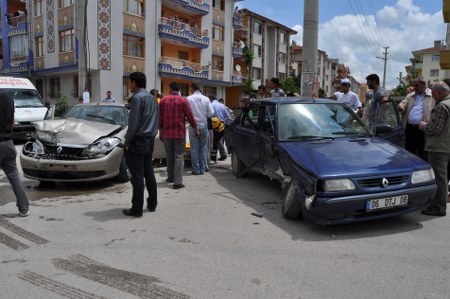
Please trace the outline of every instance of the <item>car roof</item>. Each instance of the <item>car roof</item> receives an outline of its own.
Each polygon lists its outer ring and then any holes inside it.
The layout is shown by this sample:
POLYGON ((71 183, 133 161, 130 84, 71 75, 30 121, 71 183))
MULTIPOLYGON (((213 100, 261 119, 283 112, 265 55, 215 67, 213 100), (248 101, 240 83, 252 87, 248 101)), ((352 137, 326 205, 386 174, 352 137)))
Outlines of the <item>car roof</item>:
POLYGON ((127 104, 123 103, 107 102, 90 102, 88 103, 81 103, 73 105, 75 106, 118 106, 123 107, 127 104))
POLYGON ((259 102, 263 103, 282 104, 286 104, 286 103, 290 104, 295 103, 341 103, 334 100, 317 98, 307 97, 272 97, 274 98, 270 98, 258 99, 250 101, 249 103, 255 103, 259 102))

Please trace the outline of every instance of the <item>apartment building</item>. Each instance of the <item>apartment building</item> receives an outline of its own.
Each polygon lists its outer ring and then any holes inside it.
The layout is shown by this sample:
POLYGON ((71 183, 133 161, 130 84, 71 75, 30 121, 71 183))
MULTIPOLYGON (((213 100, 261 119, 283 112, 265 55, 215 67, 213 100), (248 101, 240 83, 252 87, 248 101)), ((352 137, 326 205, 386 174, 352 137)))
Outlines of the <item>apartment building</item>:
POLYGON ((441 59, 440 55, 445 49, 445 41, 434 41, 434 46, 430 48, 421 49, 412 52, 413 56, 410 60, 412 65, 406 68, 407 75, 407 79, 411 80, 417 77, 421 77, 425 79, 428 83, 432 83, 444 79, 445 73, 441 68, 440 63, 441 59))
POLYGON ((194 82, 199 83, 205 94, 226 98, 226 88, 242 84, 240 73, 235 70, 235 60, 239 55, 239 49, 234 49, 234 30, 242 25, 242 21, 235 17, 235 0, 90 0, 27 0, 0 0, 2 32, 0 42, 1 64, 0 73, 29 77, 48 101, 54 102, 64 95, 70 104, 76 103, 84 90, 89 92, 91 101, 98 101, 105 97, 107 91, 111 90, 116 99, 125 101, 131 96, 127 86, 128 76, 131 72, 140 71, 147 75, 147 89, 156 88, 165 94, 169 93, 168 86, 171 81, 176 81, 181 84, 181 93, 185 96, 189 94, 189 83, 194 82), (5 20, 5 16, 22 10, 26 12, 25 16, 5 20))
MULTIPOLYGON (((313 94, 318 95, 319 88, 324 89, 326 97, 330 97, 335 91, 334 84, 334 79, 338 77, 339 63, 338 59, 333 59, 329 58, 326 52, 318 49, 317 58, 317 63, 316 76, 313 89, 313 94)), ((291 46, 292 58, 291 65, 292 75, 296 77, 301 75, 302 68, 303 52, 303 46, 293 45, 291 46)))
MULTIPOLYGON (((236 47, 241 49, 246 47, 253 52, 253 60, 251 68, 249 70, 244 56, 238 55, 234 61, 234 69, 241 71, 244 80, 250 77, 253 82, 253 89, 256 90, 258 86, 262 84, 268 86, 271 78, 277 77, 281 80, 286 79, 289 74, 289 69, 290 53, 289 49, 290 43, 290 36, 297 33, 296 31, 258 14, 247 9, 242 9, 235 13, 236 18, 242 19, 242 26, 236 28, 234 32, 234 39, 236 47)), ((234 96, 231 98, 239 98, 242 91, 242 86, 235 88, 229 88, 229 92, 234 96)))
POLYGON ((450 0, 443 0, 443 11, 442 9, 444 23, 447 23, 446 42, 446 49, 442 50, 440 53, 440 66, 442 70, 445 70, 444 77, 449 79, 450 75, 450 23, 450 0))

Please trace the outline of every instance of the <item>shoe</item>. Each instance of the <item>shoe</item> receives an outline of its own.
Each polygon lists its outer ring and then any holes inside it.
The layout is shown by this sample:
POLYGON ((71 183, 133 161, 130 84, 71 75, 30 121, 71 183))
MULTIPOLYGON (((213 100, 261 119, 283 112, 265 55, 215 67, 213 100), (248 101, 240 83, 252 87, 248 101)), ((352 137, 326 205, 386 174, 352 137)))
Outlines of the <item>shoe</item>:
POLYGON ((23 211, 19 211, 19 215, 22 217, 27 217, 30 213, 29 209, 23 211))
POLYGON ((218 159, 219 161, 223 161, 227 159, 227 156, 223 156, 218 159))
POLYGON ((169 183, 173 183, 175 181, 168 179, 166 179, 166 182, 169 183))
POLYGON ((200 173, 197 173, 193 171, 190 173, 193 175, 200 175, 200 173))
POLYGON ((148 211, 151 212, 155 212, 156 211, 156 207, 153 207, 147 206, 148 211))
POLYGON ((185 185, 181 183, 182 184, 175 184, 173 185, 173 189, 178 189, 186 187, 185 186, 185 185))
POLYGON ((426 210, 422 210, 421 213, 425 215, 434 216, 446 216, 446 212, 444 211, 439 211, 432 209, 424 209, 426 210))
POLYGON ((212 160, 208 163, 212 165, 217 163, 218 162, 212 160))
POLYGON ((142 213, 139 213, 141 214, 135 212, 130 209, 123 209, 123 214, 127 216, 138 217, 142 217, 142 213))

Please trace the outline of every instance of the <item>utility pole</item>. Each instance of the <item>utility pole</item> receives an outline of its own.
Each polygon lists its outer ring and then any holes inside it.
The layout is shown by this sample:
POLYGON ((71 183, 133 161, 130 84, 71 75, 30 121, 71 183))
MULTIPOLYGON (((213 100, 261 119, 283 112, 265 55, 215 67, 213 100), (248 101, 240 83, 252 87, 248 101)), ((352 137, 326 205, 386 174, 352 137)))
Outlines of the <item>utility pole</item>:
POLYGON ((382 47, 385 49, 384 54, 384 64, 383 81, 383 88, 385 88, 386 72, 387 58, 387 54, 390 54, 387 51, 387 49, 390 47, 382 47))
POLYGON ((399 85, 402 85, 402 72, 399 72, 399 79, 398 77, 399 81, 399 85))
POLYGON ((312 97, 312 90, 314 85, 317 66, 318 40, 318 22, 319 0, 306 0, 304 3, 304 22, 303 45, 302 71, 301 80, 301 96, 308 97, 312 97))
POLYGON ((78 40, 78 93, 81 98, 82 95, 85 90, 86 92, 88 80, 87 72, 86 41, 86 35, 85 18, 87 18, 86 13, 86 0, 77 0, 76 3, 76 37, 78 40))

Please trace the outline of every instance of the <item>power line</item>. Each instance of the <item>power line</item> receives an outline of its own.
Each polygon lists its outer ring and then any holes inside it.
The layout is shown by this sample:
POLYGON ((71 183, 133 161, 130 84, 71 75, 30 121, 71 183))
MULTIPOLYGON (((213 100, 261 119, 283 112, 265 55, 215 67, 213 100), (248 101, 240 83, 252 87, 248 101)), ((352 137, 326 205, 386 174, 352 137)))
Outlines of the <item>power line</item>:
POLYGON ((361 25, 361 24, 358 19, 357 13, 355 11, 351 2, 351 0, 349 0, 349 3, 352 10, 354 14, 356 19, 361 32, 363 36, 367 42, 368 45, 373 53, 373 55, 377 55, 374 53, 377 53, 377 50, 374 50, 372 43, 368 40, 364 31, 361 25))
POLYGON ((371 29, 371 24, 369 24, 368 17, 364 11, 363 7, 361 4, 360 0, 355 0, 357 8, 360 13, 361 18, 365 21, 367 31, 373 40, 375 44, 379 44, 378 45, 381 49, 382 45, 381 40, 377 39, 376 35, 375 34, 371 29))
POLYGON ((386 44, 385 43, 381 34, 381 33, 377 20, 374 7, 373 2, 372 0, 369 0, 371 8, 372 8, 372 12, 374 17, 375 22, 379 36, 382 43, 382 44, 386 44))

